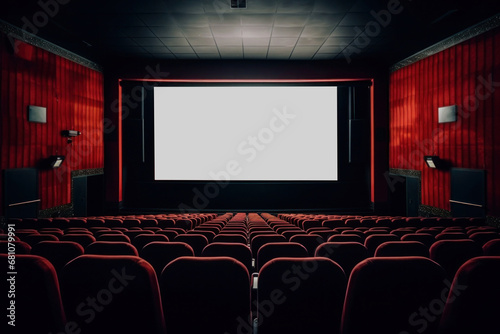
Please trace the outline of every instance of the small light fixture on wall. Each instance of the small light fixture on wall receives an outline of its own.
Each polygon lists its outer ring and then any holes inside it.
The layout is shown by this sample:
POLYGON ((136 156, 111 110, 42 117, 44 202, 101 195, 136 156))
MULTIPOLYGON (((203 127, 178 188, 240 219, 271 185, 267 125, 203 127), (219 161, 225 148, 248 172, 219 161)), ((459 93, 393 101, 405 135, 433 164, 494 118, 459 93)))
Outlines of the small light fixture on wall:
POLYGON ((52 168, 53 169, 61 167, 62 164, 65 158, 65 156, 57 155, 55 156, 50 156, 47 160, 47 164, 46 164, 48 168, 52 168))
POLYGON ((437 156, 424 156, 424 160, 429 168, 431 168, 440 169, 443 165, 443 161, 437 156))

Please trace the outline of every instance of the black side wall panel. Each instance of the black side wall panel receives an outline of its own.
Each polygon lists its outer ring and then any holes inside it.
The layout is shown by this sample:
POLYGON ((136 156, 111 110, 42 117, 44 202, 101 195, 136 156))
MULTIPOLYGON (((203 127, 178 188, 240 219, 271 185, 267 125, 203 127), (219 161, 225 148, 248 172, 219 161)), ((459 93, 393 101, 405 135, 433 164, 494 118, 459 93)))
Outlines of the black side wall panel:
POLYGON ((3 188, 4 195, 3 199, 4 203, 4 213, 7 218, 36 218, 38 214, 39 203, 38 184, 38 170, 33 168, 25 168, 21 169, 9 169, 4 171, 4 183, 3 188))

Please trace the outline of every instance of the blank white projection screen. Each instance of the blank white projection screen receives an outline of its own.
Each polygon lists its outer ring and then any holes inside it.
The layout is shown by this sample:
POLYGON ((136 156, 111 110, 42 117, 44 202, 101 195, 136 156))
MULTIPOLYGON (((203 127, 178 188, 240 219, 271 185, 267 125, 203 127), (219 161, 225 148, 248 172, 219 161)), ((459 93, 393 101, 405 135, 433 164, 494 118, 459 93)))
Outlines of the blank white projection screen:
POLYGON ((334 181, 338 180, 337 155, 337 86, 202 86, 177 87, 154 87, 154 126, 155 180, 176 180, 271 181, 334 181))

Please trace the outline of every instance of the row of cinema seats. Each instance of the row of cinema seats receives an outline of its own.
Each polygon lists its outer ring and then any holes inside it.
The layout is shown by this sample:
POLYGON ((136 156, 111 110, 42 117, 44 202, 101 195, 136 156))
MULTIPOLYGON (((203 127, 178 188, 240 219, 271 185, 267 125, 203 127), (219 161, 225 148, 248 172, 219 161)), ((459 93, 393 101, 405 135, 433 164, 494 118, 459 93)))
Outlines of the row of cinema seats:
POLYGON ((306 230, 265 213, 261 216, 254 214, 238 214, 233 217, 225 215, 205 221, 191 229, 187 228, 131 227, 132 228, 98 226, 85 228, 73 227, 63 230, 51 227, 43 227, 39 229, 18 229, 16 233, 18 241, 18 253, 30 253, 30 247, 35 247, 31 253, 49 257, 61 268, 74 255, 80 255, 83 247, 85 254, 142 256, 161 271, 167 261, 179 256, 193 255, 198 256, 233 256, 244 264, 251 273, 257 271, 268 261, 276 257, 300 257, 324 255, 339 263, 348 274, 357 263, 370 256, 420 256, 429 257, 445 267, 451 278, 465 260, 475 256, 486 255, 497 255, 499 246, 496 240, 500 237, 496 228, 489 226, 441 226, 427 227, 409 226, 392 229, 388 227, 353 227, 349 226, 335 227, 313 227, 306 230), (172 254, 172 257, 158 256, 165 253, 172 254))
MULTIPOLYGON (((317 257, 311 257, 308 251, 308 242, 313 238, 305 238, 302 244, 290 240, 296 235, 284 236, 278 223, 287 223, 267 214, 228 214, 206 221, 180 235, 212 230, 216 226, 222 226, 216 236, 236 235, 245 236, 249 246, 242 242, 211 242, 201 250, 203 257, 197 257, 192 247, 183 242, 155 241, 142 247, 139 252, 143 260, 135 256, 84 255, 94 253, 80 245, 80 256, 69 264, 60 263, 55 271, 61 282, 62 299, 67 319, 64 326, 76 326, 85 333, 101 333, 121 317, 128 319, 117 330, 125 332, 163 332, 166 325, 167 333, 205 331, 217 333, 283 332, 338 332, 342 321, 342 333, 361 333, 369 330, 358 328, 363 321, 353 316, 364 303, 353 298, 373 294, 373 306, 378 305, 383 310, 396 309, 394 326, 389 328, 382 314, 374 318, 380 331, 435 332, 440 320, 424 325, 429 331, 423 331, 424 321, 431 322, 421 315, 411 321, 407 317, 403 322, 403 314, 410 309, 417 312, 419 308, 396 297, 387 305, 387 299, 377 295, 379 281, 391 276, 384 293, 412 297, 413 289, 420 291, 417 295, 428 296, 432 290, 425 282, 431 280, 435 286, 444 285, 439 301, 444 304, 449 288, 446 277, 451 275, 435 262, 426 258, 410 256, 407 246, 400 247, 409 243, 393 241, 381 244, 371 255, 364 243, 349 241, 318 243, 314 251, 317 257), (126 279, 131 276, 144 278, 153 288, 144 287, 143 292, 153 297, 144 303, 149 307, 148 317, 140 312, 132 314, 119 310, 126 305, 133 309, 131 302, 143 302, 136 295, 120 297, 122 288, 134 285, 126 279), (233 259, 246 254, 253 258, 250 246, 257 250, 256 266, 259 276, 257 293, 258 299, 253 308, 254 323, 251 319, 250 274, 253 268, 233 259), (117 262, 118 258, 136 263, 132 267, 149 273, 146 277, 136 275, 117 262), (376 254, 385 247, 392 247, 396 254, 404 257, 388 258, 386 254, 376 254), (363 278, 375 281, 361 284, 351 292, 351 282, 345 295, 347 280, 362 282, 363 278), (187 250, 183 257, 171 262, 176 256, 172 248, 161 248, 167 245, 187 250), (140 327, 137 318, 145 317, 153 327, 140 327), (343 253, 354 269, 334 257, 343 253), (159 281, 160 291, 155 290, 151 271, 159 281), (363 250, 360 257, 354 256, 353 246, 363 250), (81 303, 93 297, 100 303, 95 304, 81 303), (120 282, 125 286, 105 285, 111 281, 120 282), (370 273, 356 278, 358 270, 370 273), (428 278, 431 270, 440 280, 428 278), (278 242, 268 242, 278 235, 282 237, 278 242), (162 312, 151 311, 162 304, 162 312), (398 286, 413 282, 407 288, 398 286), (410 275, 416 275, 415 282, 410 279, 410 275), (336 262, 324 257, 335 258, 336 262)), ((99 237, 105 235, 104 231, 117 231, 116 235, 126 235, 129 230, 114 229, 104 230, 98 227, 89 227, 86 234, 99 237)), ((69 243, 55 240, 38 242, 32 240, 31 254, 38 253, 47 244, 55 245, 69 243)), ((430 317, 439 318, 444 309, 437 309, 439 303, 432 306, 434 311, 430 317)), ((472 228, 458 225, 468 237, 472 228)), ((154 229, 145 234, 155 236, 164 230, 154 229)), ((454 327, 454 321, 449 324, 443 320, 441 328, 454 327)), ((345 235, 344 231, 331 229, 332 235, 345 235)), ((124 241, 104 242, 111 246, 124 244, 124 241)), ((432 244, 462 242, 446 239, 432 244)), ((366 230, 349 227, 349 231, 370 232, 366 230)), ((364 241, 372 240, 371 234, 367 232, 364 236, 364 241)), ((486 317, 482 320, 489 326, 493 318, 486 317)), ((474 245, 478 242, 469 239, 466 243, 474 245)), ((298 237, 308 236, 303 229, 298 237)), ((47 317, 41 316, 39 322, 46 322, 47 317)), ((496 243, 494 238, 483 246, 496 243)), ((32 325, 38 321, 21 321, 32 325)), ((491 228, 477 227, 495 233, 491 228)), ((439 227, 440 233, 445 232, 446 227, 439 227)), ((410 232, 420 232, 417 226, 410 232)), ((470 254, 460 260, 463 264, 470 254)), ((414 235, 432 233, 406 233, 414 235)), ((132 242, 141 235, 135 235, 132 242)), ((471 256, 476 260, 483 258, 471 256)), ((453 319, 455 312, 448 319, 453 319)))
MULTIPOLYGON (((346 333, 494 333, 499 327, 498 317, 500 292, 497 285, 500 278, 500 257, 476 257, 466 262, 459 270, 452 284, 446 280, 444 270, 433 261, 422 257, 386 257, 366 259, 356 266, 348 280, 339 265, 327 258, 278 258, 267 263, 260 271, 257 311, 251 315, 250 278, 247 270, 240 262, 228 257, 182 257, 168 263, 158 280, 151 265, 138 257, 120 256, 83 255, 68 263, 57 276, 54 268, 46 259, 33 255, 19 255, 16 259, 16 328, 5 333, 106 333, 110 331, 123 333, 346 333)), ((0 258, 5 262, 8 255, 1 254, 0 258)), ((2 280, 2 288, 8 290, 7 284, 2 280)))
POLYGON ((46 228, 56 228, 63 229, 81 227, 79 228, 100 227, 127 228, 176 228, 191 229, 204 222, 213 219, 219 215, 212 213, 206 213, 204 214, 167 214, 145 215, 106 216, 82 217, 38 218, 10 219, 9 222, 16 224, 17 228, 31 228, 35 229, 46 228))

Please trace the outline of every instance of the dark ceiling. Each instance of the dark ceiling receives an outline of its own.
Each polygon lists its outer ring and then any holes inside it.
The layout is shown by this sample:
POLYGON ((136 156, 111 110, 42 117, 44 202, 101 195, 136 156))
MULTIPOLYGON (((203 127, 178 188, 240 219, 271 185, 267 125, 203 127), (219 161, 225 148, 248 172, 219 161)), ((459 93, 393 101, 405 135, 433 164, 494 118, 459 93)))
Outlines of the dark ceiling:
POLYGON ((445 0, 362 0, 356 1, 334 0, 247 0, 247 9, 230 9, 230 0, 45 0, 37 1, 15 0, 2 0, 0 18, 16 26, 23 27, 41 37, 78 54, 97 61, 103 61, 118 56, 138 58, 173 59, 254 59, 305 60, 318 59, 373 60, 391 64, 500 12, 500 0, 457 1, 445 0))

